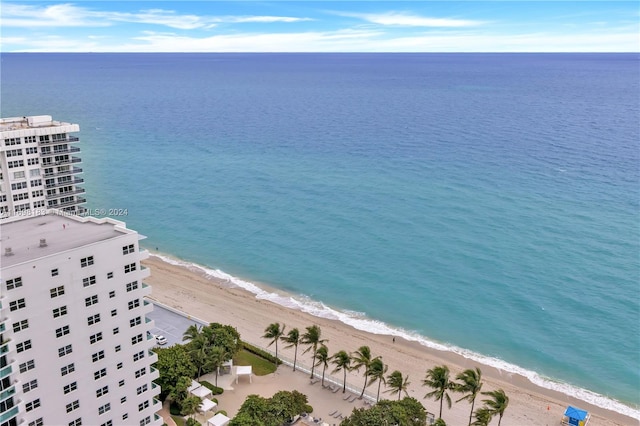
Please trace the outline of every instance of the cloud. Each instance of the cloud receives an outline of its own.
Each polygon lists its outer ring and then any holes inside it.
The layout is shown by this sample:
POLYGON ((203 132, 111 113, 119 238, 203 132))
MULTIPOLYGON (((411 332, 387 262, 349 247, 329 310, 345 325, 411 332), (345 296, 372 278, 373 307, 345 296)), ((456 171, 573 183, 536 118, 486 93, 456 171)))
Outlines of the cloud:
POLYGON ((391 12, 375 14, 357 13, 350 13, 336 12, 337 15, 356 18, 372 23, 380 25, 391 26, 418 27, 451 27, 455 28, 477 26, 482 25, 486 22, 480 21, 447 18, 439 18, 427 17, 401 12, 391 12))

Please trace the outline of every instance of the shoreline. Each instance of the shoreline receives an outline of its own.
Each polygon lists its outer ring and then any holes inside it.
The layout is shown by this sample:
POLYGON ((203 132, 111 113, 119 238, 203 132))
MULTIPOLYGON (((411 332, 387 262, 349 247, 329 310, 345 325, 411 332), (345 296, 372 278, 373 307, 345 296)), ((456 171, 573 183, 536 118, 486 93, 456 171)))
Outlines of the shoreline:
MULTIPOLYGON (((152 270, 151 277, 146 280, 152 287, 152 294, 150 298, 210 322, 218 322, 236 327, 245 341, 264 347, 267 343, 261 336, 263 330, 269 323, 277 321, 286 324, 288 329, 294 326, 302 330, 307 326, 314 324, 321 326, 323 335, 329 338, 328 346, 331 354, 342 349, 352 352, 362 345, 370 345, 373 356, 381 354, 390 371, 397 369, 411 377, 410 395, 421 401, 427 410, 437 412, 437 402, 421 398, 429 391, 420 384, 426 370, 436 365, 446 364, 450 367, 452 379, 460 371, 478 366, 483 370, 484 390, 503 388, 510 398, 510 404, 505 415, 510 423, 548 424, 559 421, 567 405, 573 405, 589 411, 592 416, 592 424, 621 425, 638 424, 638 419, 611 409, 604 408, 568 394, 536 384, 527 377, 516 372, 510 372, 466 356, 442 345, 443 349, 434 348, 411 338, 393 333, 393 328, 386 326, 390 334, 371 333, 344 322, 339 318, 325 318, 303 310, 301 306, 295 306, 290 296, 284 296, 275 289, 267 289, 186 261, 178 260, 162 254, 152 253, 145 262, 152 270), (276 294, 292 305, 271 301, 276 294)), ((461 421, 468 422, 468 409, 465 402, 454 404, 450 410, 444 409, 443 418, 449 422, 454 415, 459 416, 461 421)), ((355 373, 350 373, 347 380, 350 385, 361 386, 361 377, 355 373)), ((293 351, 279 348, 282 355, 293 358, 293 351)), ((302 355, 302 346, 298 358, 305 363, 308 354, 302 355)))

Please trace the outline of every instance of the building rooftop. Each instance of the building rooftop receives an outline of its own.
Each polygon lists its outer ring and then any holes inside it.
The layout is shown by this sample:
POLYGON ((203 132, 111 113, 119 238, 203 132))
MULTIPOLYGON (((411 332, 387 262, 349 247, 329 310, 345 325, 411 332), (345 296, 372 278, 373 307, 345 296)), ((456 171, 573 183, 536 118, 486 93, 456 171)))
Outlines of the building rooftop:
POLYGON ((0 225, 0 265, 4 268, 95 243, 135 232, 127 229, 125 223, 109 218, 103 218, 83 217, 67 215, 60 211, 50 210, 46 214, 24 217, 14 217, 3 221, 0 225), (12 254, 7 257, 6 252, 10 250, 12 254))
POLYGON ((73 124, 65 122, 55 121, 48 115, 43 115, 41 116, 30 116, 20 117, 0 118, 0 132, 4 132, 40 128, 45 128, 66 126, 70 126, 73 124))

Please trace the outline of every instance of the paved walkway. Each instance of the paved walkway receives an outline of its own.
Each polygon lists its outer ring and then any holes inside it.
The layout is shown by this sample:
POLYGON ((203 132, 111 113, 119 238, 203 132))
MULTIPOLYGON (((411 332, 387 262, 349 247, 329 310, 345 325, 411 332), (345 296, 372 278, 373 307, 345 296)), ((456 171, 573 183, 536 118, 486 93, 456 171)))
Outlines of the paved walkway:
POLYGON ((163 418, 164 423, 165 423, 169 426, 177 426, 177 425, 173 419, 170 414, 168 400, 165 400, 161 409, 158 414, 162 416, 163 418))

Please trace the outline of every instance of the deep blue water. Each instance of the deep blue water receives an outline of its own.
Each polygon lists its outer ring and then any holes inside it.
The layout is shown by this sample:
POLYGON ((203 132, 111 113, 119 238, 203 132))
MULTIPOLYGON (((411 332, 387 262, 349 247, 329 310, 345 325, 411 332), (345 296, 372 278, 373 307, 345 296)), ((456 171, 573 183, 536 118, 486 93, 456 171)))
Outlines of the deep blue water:
POLYGON ((337 310, 354 312, 440 343, 466 349, 620 401, 637 409, 640 404, 640 141, 639 59, 633 54, 1 54, 2 117, 46 114, 79 124, 89 208, 128 208, 127 224, 147 236, 147 246, 199 264, 320 301, 337 310))

